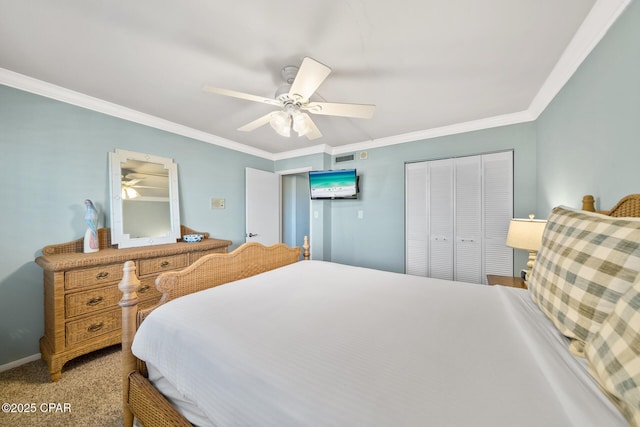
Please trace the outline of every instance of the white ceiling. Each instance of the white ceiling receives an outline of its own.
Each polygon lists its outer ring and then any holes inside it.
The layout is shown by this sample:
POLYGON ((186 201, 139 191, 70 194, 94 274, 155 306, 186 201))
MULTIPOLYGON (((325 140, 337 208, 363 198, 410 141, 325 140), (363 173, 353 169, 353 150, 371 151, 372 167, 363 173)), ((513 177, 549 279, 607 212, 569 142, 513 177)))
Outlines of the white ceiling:
POLYGON ((271 158, 318 151, 337 153, 356 148, 404 142, 437 135, 535 119, 592 49, 630 0, 358 0, 289 1, 275 0, 191 1, 149 0, 123 1, 78 0, 0 0, 0 83, 34 92, 206 141, 271 158), (295 136, 285 139, 266 125, 251 133, 239 132, 237 128, 273 110, 273 106, 202 92, 204 83, 271 98, 282 81, 279 70, 286 65, 298 65, 304 56, 312 57, 334 69, 311 100, 377 104, 375 116, 370 120, 323 116, 312 116, 324 136, 314 141, 295 136))

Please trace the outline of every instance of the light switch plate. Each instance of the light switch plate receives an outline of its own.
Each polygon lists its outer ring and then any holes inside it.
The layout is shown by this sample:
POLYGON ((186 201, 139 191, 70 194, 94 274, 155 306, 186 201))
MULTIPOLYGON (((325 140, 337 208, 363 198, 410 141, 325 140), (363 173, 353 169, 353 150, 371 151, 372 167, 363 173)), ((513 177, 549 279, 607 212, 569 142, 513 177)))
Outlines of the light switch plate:
POLYGON ((223 198, 212 198, 211 201, 211 209, 224 209, 225 207, 225 199, 223 198))

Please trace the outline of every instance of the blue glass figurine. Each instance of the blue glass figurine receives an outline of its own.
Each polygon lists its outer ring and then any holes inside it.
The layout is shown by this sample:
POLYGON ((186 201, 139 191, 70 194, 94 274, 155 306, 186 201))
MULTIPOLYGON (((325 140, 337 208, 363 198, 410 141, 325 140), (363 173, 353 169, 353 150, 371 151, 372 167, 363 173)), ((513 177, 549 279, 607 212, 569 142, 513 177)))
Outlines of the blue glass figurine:
POLYGON ((91 200, 87 199, 84 202, 86 208, 86 212, 84 218, 88 226, 87 230, 84 237, 84 252, 87 253, 97 252, 99 249, 97 229, 96 222, 97 224, 97 211, 94 205, 91 200))

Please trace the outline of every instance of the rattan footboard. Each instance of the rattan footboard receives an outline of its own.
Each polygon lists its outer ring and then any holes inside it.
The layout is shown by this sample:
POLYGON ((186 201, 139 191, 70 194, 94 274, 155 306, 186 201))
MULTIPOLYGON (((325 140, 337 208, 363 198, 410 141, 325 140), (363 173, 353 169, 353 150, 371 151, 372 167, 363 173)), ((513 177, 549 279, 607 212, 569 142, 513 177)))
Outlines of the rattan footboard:
POLYGON ((192 426, 164 397, 141 373, 135 371, 130 373, 128 380, 129 387, 128 394, 128 406, 139 422, 144 426, 192 426))
MULTIPOLYGON (((123 391, 123 417, 125 426, 132 426, 134 417, 145 427, 191 425, 148 380, 144 362, 135 358, 131 351, 131 345, 138 326, 151 311, 156 307, 178 297, 291 264, 300 260, 301 248, 292 248, 280 243, 269 247, 257 243, 246 243, 229 254, 213 254, 204 256, 182 271, 162 273, 156 280, 156 286, 163 295, 158 305, 148 309, 138 311, 136 291, 140 285, 135 272, 136 268, 132 260, 124 264, 124 275, 119 287, 123 295, 119 304, 122 308, 122 369, 123 391)), ((304 259, 309 259, 309 245, 306 236, 302 251, 304 259)))

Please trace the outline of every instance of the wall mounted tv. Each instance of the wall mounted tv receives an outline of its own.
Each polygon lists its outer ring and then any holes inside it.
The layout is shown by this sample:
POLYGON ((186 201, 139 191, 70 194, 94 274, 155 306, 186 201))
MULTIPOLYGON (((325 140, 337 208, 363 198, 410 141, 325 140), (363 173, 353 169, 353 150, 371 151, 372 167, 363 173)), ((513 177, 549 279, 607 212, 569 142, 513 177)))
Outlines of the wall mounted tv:
POLYGON ((310 193, 312 201, 322 199, 328 200, 341 199, 356 199, 359 190, 358 185, 358 177, 356 173, 356 169, 344 169, 341 170, 309 171, 309 177, 310 193))

